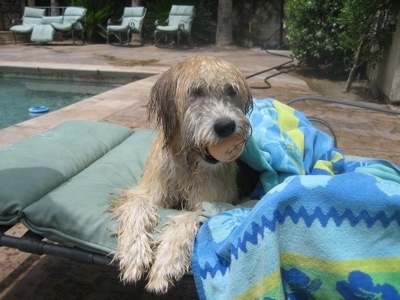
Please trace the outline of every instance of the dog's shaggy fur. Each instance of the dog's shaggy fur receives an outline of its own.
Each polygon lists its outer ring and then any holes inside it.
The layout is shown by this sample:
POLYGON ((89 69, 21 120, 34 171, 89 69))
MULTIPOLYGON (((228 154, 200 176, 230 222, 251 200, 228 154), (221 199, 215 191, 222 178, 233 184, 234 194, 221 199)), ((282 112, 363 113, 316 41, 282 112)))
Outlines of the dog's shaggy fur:
POLYGON ((119 262, 122 281, 127 282, 137 282, 148 272, 147 290, 157 293, 165 293, 175 280, 179 280, 189 268, 194 239, 199 226, 198 218, 202 201, 235 203, 238 199, 238 191, 236 183, 237 162, 222 163, 218 161, 209 154, 208 147, 227 137, 236 136, 244 140, 250 135, 251 127, 245 113, 252 107, 252 97, 245 79, 239 70, 231 64, 213 57, 205 56, 198 56, 186 60, 172 67, 161 76, 152 89, 148 110, 150 119, 155 121, 159 128, 159 133, 152 146, 142 178, 138 185, 121 193, 113 202, 111 210, 119 225, 117 232, 118 244, 114 258, 119 262), (171 217, 156 240, 152 240, 152 232, 157 222, 157 211, 163 208, 177 208, 183 211, 179 214, 171 217))

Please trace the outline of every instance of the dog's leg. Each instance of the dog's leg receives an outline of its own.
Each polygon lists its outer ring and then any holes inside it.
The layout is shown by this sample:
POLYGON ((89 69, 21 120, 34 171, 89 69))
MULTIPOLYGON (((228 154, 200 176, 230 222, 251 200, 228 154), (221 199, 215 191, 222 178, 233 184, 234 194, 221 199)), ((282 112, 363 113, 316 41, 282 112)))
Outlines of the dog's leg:
POLYGON ((114 256, 114 260, 119 261, 121 281, 126 282, 137 282, 149 269, 153 260, 152 239, 151 233, 157 222, 157 210, 160 208, 148 197, 148 193, 140 193, 140 186, 123 191, 119 196, 117 203, 113 209, 113 214, 118 217, 119 225, 117 232, 118 242, 116 252, 114 256))
POLYGON ((185 211, 178 215, 170 217, 169 221, 165 225, 160 236, 156 242, 158 246, 154 262, 149 273, 149 280, 146 289, 151 292, 160 293, 166 293, 169 287, 172 285, 173 281, 179 280, 189 269, 194 240, 199 227, 199 223, 198 218, 200 211, 185 211))

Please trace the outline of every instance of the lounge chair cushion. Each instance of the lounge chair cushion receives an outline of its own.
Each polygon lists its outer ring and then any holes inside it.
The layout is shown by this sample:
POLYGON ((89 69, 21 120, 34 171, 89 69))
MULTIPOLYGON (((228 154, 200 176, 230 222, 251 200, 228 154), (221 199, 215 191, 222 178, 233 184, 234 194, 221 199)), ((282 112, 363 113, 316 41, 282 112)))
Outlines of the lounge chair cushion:
POLYGON ((21 217, 22 223, 33 231, 41 234, 54 241, 67 245, 74 246, 93 251, 93 249, 105 254, 109 254, 115 250, 116 242, 112 235, 112 230, 116 228, 111 221, 110 216, 107 212, 110 200, 119 189, 131 187, 136 184, 141 175, 150 145, 153 139, 154 132, 145 130, 136 132, 130 136, 122 143, 111 150, 91 165, 22 211, 21 217))
POLYGON ((160 23, 156 19, 156 29, 154 33, 154 41, 157 46, 157 34, 165 34, 172 35, 177 33, 178 37, 177 41, 179 46, 180 40, 180 35, 183 33, 189 36, 189 43, 190 41, 191 29, 193 21, 195 14, 195 7, 190 5, 172 5, 169 15, 168 19, 168 23, 164 25, 157 25, 160 23))
POLYGON ((179 26, 178 25, 170 26, 162 26, 160 25, 156 27, 157 30, 165 32, 177 32, 179 30, 179 26))
POLYGON ((68 31, 72 30, 72 26, 74 26, 73 28, 76 30, 82 30, 83 28, 82 24, 79 22, 75 22, 77 23, 61 23, 63 24, 57 23, 51 23, 51 24, 54 28, 55 29, 61 31, 68 31))
POLYGON ((64 13, 63 23, 72 23, 83 18, 83 17, 86 13, 87 10, 85 8, 77 7, 67 7, 64 13))
POLYGON ((56 23, 61 24, 63 21, 63 16, 44 16, 42 19, 42 24, 49 24, 56 23))
POLYGON ((85 8, 77 7, 67 7, 64 13, 63 18, 61 23, 57 21, 58 22, 52 22, 51 24, 56 30, 63 31, 68 31, 72 30, 72 25, 74 30, 82 30, 83 28, 82 24, 79 21, 83 18, 86 13, 87 10, 85 8))
POLYGON ((41 22, 41 18, 44 16, 45 10, 40 8, 37 8, 25 7, 24 10, 23 22, 28 24, 35 25, 41 22))
POLYGON ((124 141, 129 136, 134 132, 127 128, 110 124, 85 121, 70 121, 62 124, 51 130, 22 141, 0 149, 0 225, 14 224, 19 221, 19 215, 24 208, 38 200, 71 178, 96 161, 109 151, 124 141))
POLYGON ((41 24, 45 11, 44 9, 25 7, 24 12, 24 14, 22 20, 22 24, 19 25, 15 25, 10 28, 10 32, 11 31, 18 33, 27 33, 31 32, 34 26, 37 25, 41 24))
MULTIPOLYGON (((110 199, 121 189, 133 186, 139 179, 142 173, 149 149, 156 133, 151 130, 141 130, 133 131, 128 128, 107 123, 86 121, 68 121, 53 129, 0 150, 0 186, 5 188, 0 190, 0 224, 13 224, 20 221, 30 230, 60 244, 77 247, 102 254, 114 253, 116 246, 116 240, 112 233, 115 223, 107 212, 110 199)), ((164 224, 169 216, 179 212, 175 210, 162 210, 160 214, 158 229, 164 224)))
POLYGON ((167 27, 167 29, 168 30, 170 30, 175 27, 179 28, 183 31, 187 32, 191 30, 191 26, 194 16, 194 6, 182 5, 173 5, 170 12, 168 26, 160 26, 156 28, 159 30, 164 30, 166 29, 162 27, 167 27), (168 28, 169 27, 171 27, 171 29, 168 28))
POLYGON ((55 23, 50 24, 57 30, 62 31, 70 31, 72 29, 72 25, 71 23, 65 24, 55 23))
POLYGON ((144 17, 146 13, 146 9, 143 7, 125 7, 124 10, 123 15, 121 19, 121 23, 119 24, 111 24, 107 26, 107 31, 116 32, 127 32, 129 28, 130 29, 135 30, 133 31, 140 32, 141 31, 144 17))
POLYGON ((123 18, 121 24, 121 26, 131 27, 132 29, 135 28, 136 30, 140 30, 142 26, 143 19, 146 13, 146 9, 143 7, 125 7, 124 9, 123 18))
POLYGON ((108 25, 107 28, 108 31, 119 32, 126 32, 128 30, 129 26, 128 24, 126 25, 108 25))
POLYGON ((18 33, 30 33, 33 29, 33 25, 15 25, 10 28, 10 32, 11 31, 18 33))
POLYGON ((55 30, 54 29, 51 25, 47 24, 48 25, 37 25, 33 28, 31 36, 31 41, 36 42, 48 42, 53 41, 54 34, 55 30))

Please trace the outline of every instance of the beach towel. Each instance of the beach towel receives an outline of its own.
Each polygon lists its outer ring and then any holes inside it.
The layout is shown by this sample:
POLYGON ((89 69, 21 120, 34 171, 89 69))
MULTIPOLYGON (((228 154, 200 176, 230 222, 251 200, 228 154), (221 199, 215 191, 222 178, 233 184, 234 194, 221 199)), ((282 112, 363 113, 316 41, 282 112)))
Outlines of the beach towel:
POLYGON ((273 99, 256 100, 249 118, 253 127, 253 133, 241 157, 243 161, 260 172, 260 183, 249 201, 237 206, 215 203, 203 203, 203 223, 196 238, 192 259, 192 269, 200 299, 400 299, 400 168, 389 161, 375 159, 347 158, 337 149, 332 146, 332 138, 315 128, 301 113, 273 99))

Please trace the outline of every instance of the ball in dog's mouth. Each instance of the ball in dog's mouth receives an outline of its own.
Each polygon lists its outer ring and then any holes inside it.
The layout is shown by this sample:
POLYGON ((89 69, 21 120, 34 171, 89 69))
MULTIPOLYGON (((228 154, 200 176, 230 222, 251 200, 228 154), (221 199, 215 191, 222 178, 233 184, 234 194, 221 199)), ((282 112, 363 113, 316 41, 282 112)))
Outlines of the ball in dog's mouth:
POLYGON ((214 159, 220 162, 231 162, 237 159, 241 154, 244 148, 245 142, 243 138, 239 138, 235 136, 225 138, 215 144, 208 146, 207 151, 214 159))

